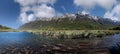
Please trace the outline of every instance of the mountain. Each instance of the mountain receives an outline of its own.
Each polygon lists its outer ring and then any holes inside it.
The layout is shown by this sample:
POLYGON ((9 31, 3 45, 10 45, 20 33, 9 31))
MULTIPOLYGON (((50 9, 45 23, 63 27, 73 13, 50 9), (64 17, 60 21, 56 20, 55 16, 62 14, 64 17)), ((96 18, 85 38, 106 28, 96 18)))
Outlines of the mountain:
POLYGON ((96 30, 101 29, 106 29, 110 28, 114 26, 118 26, 120 23, 119 22, 115 22, 110 19, 106 18, 104 18, 96 16, 92 16, 88 14, 84 14, 80 12, 75 13, 77 14, 65 14, 64 16, 56 17, 58 16, 51 18, 42 18, 38 20, 33 21, 25 24, 20 27, 19 29, 29 29, 27 30, 34 29, 41 29, 54 30, 52 29, 59 30, 87 30, 90 29, 88 30, 98 29, 96 30))
POLYGON ((0 30, 11 29, 11 28, 4 26, 0 25, 0 30))

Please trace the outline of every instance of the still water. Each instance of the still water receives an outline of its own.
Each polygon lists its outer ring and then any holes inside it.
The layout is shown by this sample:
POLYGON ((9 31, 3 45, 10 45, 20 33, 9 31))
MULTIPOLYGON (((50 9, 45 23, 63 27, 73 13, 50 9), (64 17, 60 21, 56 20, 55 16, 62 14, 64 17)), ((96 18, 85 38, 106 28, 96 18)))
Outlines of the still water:
MULTIPOLYGON (((27 32, 0 32, 0 46, 2 46, 2 45, 5 46, 5 45, 18 44, 18 45, 24 45, 24 44, 32 44, 32 43, 36 43, 35 41, 39 41, 39 39, 43 39, 39 36, 34 34, 28 33, 27 32)), ((102 47, 102 46, 105 47, 105 45, 107 45, 106 47, 116 46, 115 45, 120 43, 120 34, 117 35, 108 36, 103 38, 96 38, 91 40, 92 41, 94 42, 94 44, 99 45, 101 44, 101 46, 100 47, 102 47)), ((39 43, 43 43, 41 42, 42 40, 39 43)), ((46 40, 45 40, 46 41, 46 40)), ((38 43, 38 42, 37 43, 38 43)))
POLYGON ((104 47, 111 48, 116 46, 116 44, 120 44, 120 34, 109 36, 102 38, 96 38, 87 40, 81 39, 83 40, 78 39, 80 40, 76 39, 78 40, 50 40, 40 36, 33 34, 25 32, 0 32, 0 48, 10 47, 8 46, 12 47, 10 46, 19 47, 23 47, 28 45, 33 47, 37 47, 43 44, 51 44, 49 45, 63 43, 64 44, 71 45, 75 46, 73 45, 81 41, 87 41, 92 42, 93 46, 91 47, 98 48, 103 48, 104 47))
POLYGON ((35 41, 33 40, 37 38, 37 35, 31 34, 32 33, 22 32, 0 32, 0 47, 5 46, 15 46, 13 45, 18 46, 16 45, 21 46, 23 46, 27 44, 33 43, 35 41))

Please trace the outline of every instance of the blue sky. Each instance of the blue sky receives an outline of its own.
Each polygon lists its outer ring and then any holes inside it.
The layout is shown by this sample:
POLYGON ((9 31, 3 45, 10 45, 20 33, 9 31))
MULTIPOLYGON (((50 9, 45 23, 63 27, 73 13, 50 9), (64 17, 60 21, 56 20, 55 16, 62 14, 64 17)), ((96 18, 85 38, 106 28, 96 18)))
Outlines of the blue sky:
POLYGON ((66 13, 77 13, 75 12, 79 11, 83 12, 88 13, 95 16, 99 16, 112 19, 112 20, 119 21, 120 18, 119 14, 120 16, 120 6, 119 2, 120 4, 119 0, 0 0, 0 24, 6 26, 13 28, 17 28, 21 25, 28 22, 35 20, 37 18, 41 18, 45 17, 50 18, 54 16, 60 16, 65 14, 66 13))

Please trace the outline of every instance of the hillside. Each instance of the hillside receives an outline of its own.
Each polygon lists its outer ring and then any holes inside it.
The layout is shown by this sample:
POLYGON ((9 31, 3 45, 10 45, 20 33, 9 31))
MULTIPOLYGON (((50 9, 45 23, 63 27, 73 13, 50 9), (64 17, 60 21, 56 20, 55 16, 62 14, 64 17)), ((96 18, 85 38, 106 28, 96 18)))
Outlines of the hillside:
POLYGON ((0 30, 11 29, 11 28, 4 26, 0 25, 0 30))
POLYGON ((115 22, 109 19, 105 18, 98 17, 96 16, 92 16, 88 14, 83 14, 79 12, 75 14, 65 14, 64 16, 58 17, 54 17, 50 19, 49 18, 45 18, 38 20, 27 23, 21 26, 19 29, 24 29, 28 30, 33 29, 38 29, 43 30, 41 29, 50 30, 94 30, 98 29, 96 30, 103 29, 107 29, 114 26, 118 26, 120 24, 117 22, 115 22))

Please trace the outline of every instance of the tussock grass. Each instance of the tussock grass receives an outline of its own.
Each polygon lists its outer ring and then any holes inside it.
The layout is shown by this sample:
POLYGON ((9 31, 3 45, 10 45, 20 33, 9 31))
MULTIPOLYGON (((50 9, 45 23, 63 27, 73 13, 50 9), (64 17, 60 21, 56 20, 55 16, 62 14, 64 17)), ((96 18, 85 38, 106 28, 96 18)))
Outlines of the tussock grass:
MULTIPOLYGON (((25 32, 31 32, 29 33, 37 34, 41 36, 47 36, 51 38, 55 38, 64 39, 69 39, 67 38, 73 39, 86 38, 98 37, 102 37, 110 35, 119 34, 120 32, 119 30, 28 30, 25 32)), ((24 30, 23 29, 23 31, 24 31, 24 30)))

